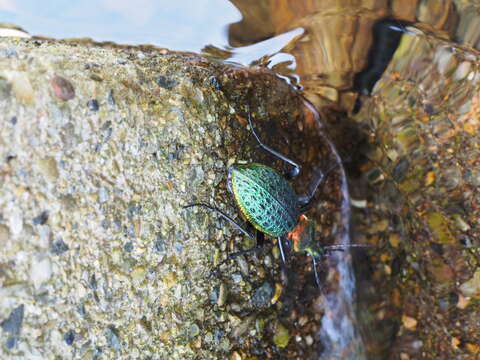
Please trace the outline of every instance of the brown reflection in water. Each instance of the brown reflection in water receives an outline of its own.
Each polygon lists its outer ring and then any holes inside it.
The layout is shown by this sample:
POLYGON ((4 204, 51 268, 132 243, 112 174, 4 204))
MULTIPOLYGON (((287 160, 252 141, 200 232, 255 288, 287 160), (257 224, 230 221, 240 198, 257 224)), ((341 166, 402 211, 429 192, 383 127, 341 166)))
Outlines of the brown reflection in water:
POLYGON ((304 34, 287 45, 283 50, 295 56, 297 66, 295 72, 300 78, 300 82, 311 101, 316 105, 337 104, 346 109, 351 109, 355 99, 352 89, 354 75, 362 70, 367 65, 368 55, 372 41, 372 28, 376 21, 383 18, 393 18, 403 21, 422 23, 422 27, 431 29, 442 36, 452 38, 459 20, 452 1, 442 1, 400 0, 396 1, 378 0, 351 0, 347 1, 329 0, 324 1, 312 0, 230 0, 243 15, 243 20, 230 25, 228 33, 230 45, 237 47, 249 45, 300 27, 306 30, 304 34))

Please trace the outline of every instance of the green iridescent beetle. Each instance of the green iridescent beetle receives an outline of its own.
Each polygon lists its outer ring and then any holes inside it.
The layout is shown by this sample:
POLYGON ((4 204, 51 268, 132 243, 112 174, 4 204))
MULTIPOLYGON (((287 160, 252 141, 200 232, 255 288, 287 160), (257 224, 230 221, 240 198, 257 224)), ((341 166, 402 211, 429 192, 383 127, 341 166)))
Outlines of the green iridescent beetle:
POLYGON ((310 245, 314 239, 314 224, 301 215, 308 209, 317 189, 325 177, 321 172, 315 180, 309 194, 299 197, 287 180, 296 177, 300 172, 300 165, 262 143, 255 131, 250 114, 248 120, 251 131, 259 145, 268 152, 291 165, 293 169, 283 176, 274 169, 266 165, 257 163, 231 165, 228 170, 228 188, 233 194, 236 203, 244 216, 253 226, 257 231, 256 236, 245 229, 238 223, 218 208, 204 203, 193 203, 183 207, 188 208, 200 206, 216 212, 249 238, 257 238, 257 245, 251 249, 236 252, 229 255, 227 259, 218 264, 216 268, 236 257, 259 249, 263 244, 263 233, 277 239, 283 263, 286 261, 283 243, 288 240, 294 240, 295 245, 304 244, 300 246, 295 246, 294 250, 312 256, 316 282, 319 283, 315 258, 319 257, 329 251, 342 250, 349 247, 362 245, 340 245, 322 246, 310 245), (301 229, 308 229, 303 235, 301 229), (296 230, 297 225, 302 228, 296 230), (299 243, 298 239, 302 239, 299 243))

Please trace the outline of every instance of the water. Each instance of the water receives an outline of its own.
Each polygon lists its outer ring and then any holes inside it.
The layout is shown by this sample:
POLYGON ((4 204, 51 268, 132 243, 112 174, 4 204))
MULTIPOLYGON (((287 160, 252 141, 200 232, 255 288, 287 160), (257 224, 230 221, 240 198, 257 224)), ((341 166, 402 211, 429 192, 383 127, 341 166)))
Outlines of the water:
MULTIPOLYGON (((365 351, 363 341, 359 333, 354 307, 355 301, 355 280, 350 256, 348 252, 339 252, 329 255, 333 257, 339 276, 337 289, 325 295, 325 313, 322 319, 319 334, 325 350, 319 355, 321 360, 362 360, 366 359, 365 351)), ((328 145, 335 159, 335 162, 339 164, 339 169, 341 181, 340 189, 341 193, 341 198, 340 215, 341 223, 339 234, 341 244, 351 244, 350 233, 351 211, 350 197, 347 177, 342 162, 342 160, 336 148, 327 136, 323 135, 323 139, 328 145)), ((320 127, 324 128, 319 115, 316 111, 310 104, 306 103, 307 107, 315 114, 315 118, 320 127)))

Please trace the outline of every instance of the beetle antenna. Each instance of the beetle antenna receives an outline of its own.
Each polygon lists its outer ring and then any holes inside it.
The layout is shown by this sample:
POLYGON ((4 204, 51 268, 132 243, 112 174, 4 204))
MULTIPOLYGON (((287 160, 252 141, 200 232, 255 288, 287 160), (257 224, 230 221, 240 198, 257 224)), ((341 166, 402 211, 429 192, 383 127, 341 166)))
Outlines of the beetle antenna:
POLYGON ((282 237, 278 237, 277 239, 280 252, 280 253, 282 260, 283 264, 286 264, 286 258, 283 246, 283 239, 282 237))
POLYGON ((207 204, 203 203, 194 203, 183 206, 183 209, 187 209, 193 207, 203 207, 207 209, 211 210, 217 213, 231 224, 238 230, 244 234, 245 235, 251 238, 255 238, 255 236, 246 230, 242 228, 242 226, 237 222, 221 210, 217 208, 207 204))
POLYGON ((320 284, 319 276, 317 270, 317 264, 315 256, 311 256, 313 265, 314 274, 316 283, 319 289, 322 290, 322 288, 320 284))
POLYGON ((261 141, 254 128, 250 112, 248 112, 248 117, 247 115, 249 125, 254 136, 258 143, 263 149, 282 160, 288 163, 294 167, 288 175, 291 179, 297 176, 300 172, 300 165, 266 145, 261 141))

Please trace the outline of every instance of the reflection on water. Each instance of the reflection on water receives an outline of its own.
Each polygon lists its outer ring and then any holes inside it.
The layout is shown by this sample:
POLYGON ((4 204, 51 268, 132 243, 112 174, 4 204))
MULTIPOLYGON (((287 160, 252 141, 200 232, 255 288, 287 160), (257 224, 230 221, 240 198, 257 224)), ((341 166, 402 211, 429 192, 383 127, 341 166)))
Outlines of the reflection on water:
POLYGON ((355 75, 366 67, 369 61, 368 55, 374 41, 373 26, 381 19, 396 19, 401 29, 405 23, 413 23, 425 30, 433 32, 438 36, 470 46, 478 48, 480 44, 480 21, 478 6, 469 1, 406 1, 375 2, 358 0, 348 2, 328 1, 265 0, 257 1, 231 0, 242 14, 242 20, 229 26, 228 38, 230 46, 243 47, 254 44, 301 27, 305 32, 286 45, 281 52, 292 54, 295 59, 296 68, 286 67, 276 67, 288 71, 281 74, 297 79, 311 101, 318 106, 336 104, 342 109, 351 110, 355 102, 355 94, 351 91, 355 75))

